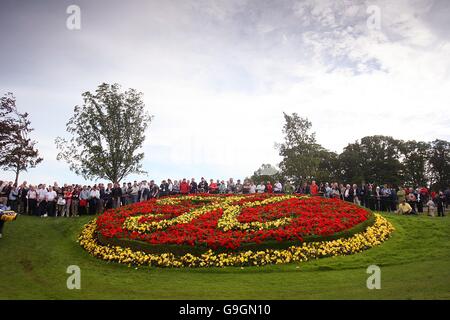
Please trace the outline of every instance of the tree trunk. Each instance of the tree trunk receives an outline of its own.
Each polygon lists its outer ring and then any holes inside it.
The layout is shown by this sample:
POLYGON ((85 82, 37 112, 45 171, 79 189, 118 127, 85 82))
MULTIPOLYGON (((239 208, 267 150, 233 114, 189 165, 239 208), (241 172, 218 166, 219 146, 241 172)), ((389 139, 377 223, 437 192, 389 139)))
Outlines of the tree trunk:
POLYGON ((18 185, 18 182, 20 170, 17 169, 15 173, 16 175, 15 180, 15 184, 18 185))

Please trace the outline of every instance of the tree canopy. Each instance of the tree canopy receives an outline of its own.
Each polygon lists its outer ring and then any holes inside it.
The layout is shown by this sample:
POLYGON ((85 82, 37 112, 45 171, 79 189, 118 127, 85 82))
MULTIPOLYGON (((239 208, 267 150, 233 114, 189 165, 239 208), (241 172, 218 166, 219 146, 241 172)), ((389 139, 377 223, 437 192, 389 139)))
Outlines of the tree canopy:
POLYGON ((25 171, 29 168, 33 168, 44 160, 39 156, 39 152, 36 146, 37 142, 30 139, 29 134, 34 130, 31 126, 28 113, 20 113, 16 106, 16 99, 12 93, 6 93, 0 100, 0 166, 5 170, 9 170, 15 172, 15 182, 17 185, 20 172, 25 171))
POLYGON ((322 178, 332 176, 332 173, 327 171, 328 169, 323 166, 324 162, 333 162, 334 155, 320 145, 316 142, 315 133, 311 132, 312 123, 307 118, 303 118, 295 113, 291 115, 284 113, 285 123, 283 127, 283 132, 285 139, 283 143, 277 145, 282 160, 280 164, 280 168, 283 175, 287 178, 297 183, 303 180, 311 180, 322 176, 322 178))
POLYGON ((133 88, 121 93, 119 84, 112 84, 102 83, 94 93, 88 92, 82 93, 83 105, 75 106, 73 115, 66 125, 66 130, 72 136, 69 140, 59 137, 55 141, 60 152, 56 158, 65 160, 70 166, 71 170, 87 179, 107 179, 115 183, 120 181, 130 174, 143 172, 141 163, 144 157, 144 153, 139 151, 145 140, 145 132, 149 125, 152 118, 146 110, 141 94, 133 88))

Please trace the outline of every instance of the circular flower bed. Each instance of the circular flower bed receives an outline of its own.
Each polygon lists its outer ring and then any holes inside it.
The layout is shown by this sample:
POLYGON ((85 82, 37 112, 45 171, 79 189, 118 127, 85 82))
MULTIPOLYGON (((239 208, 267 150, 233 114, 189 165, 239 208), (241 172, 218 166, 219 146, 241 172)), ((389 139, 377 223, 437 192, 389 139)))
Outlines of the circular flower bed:
POLYGON ((169 197, 145 202, 108 211, 86 226, 79 238, 80 245, 93 255, 108 261, 115 261, 128 264, 173 267, 190 267, 263 265, 273 263, 286 263, 294 261, 303 261, 317 257, 351 254, 377 245, 388 238, 393 229, 392 225, 385 219, 361 207, 335 199, 289 195, 279 195, 238 195, 224 196, 204 195, 169 197))

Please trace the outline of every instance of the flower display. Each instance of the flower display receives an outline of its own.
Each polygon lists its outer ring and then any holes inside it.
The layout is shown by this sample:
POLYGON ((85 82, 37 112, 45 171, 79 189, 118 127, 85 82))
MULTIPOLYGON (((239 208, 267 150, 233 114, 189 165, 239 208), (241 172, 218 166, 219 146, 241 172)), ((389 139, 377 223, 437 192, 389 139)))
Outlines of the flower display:
POLYGON ((279 195, 260 194, 223 196, 203 195, 169 197, 114 209, 107 211, 89 224, 85 226, 79 238, 80 245, 93 255, 108 261, 115 261, 128 264, 173 267, 187 267, 264 265, 271 263, 286 263, 294 261, 304 261, 314 258, 355 253, 379 244, 388 238, 393 229, 392 225, 379 215, 375 215, 366 209, 341 200, 291 195, 279 195))

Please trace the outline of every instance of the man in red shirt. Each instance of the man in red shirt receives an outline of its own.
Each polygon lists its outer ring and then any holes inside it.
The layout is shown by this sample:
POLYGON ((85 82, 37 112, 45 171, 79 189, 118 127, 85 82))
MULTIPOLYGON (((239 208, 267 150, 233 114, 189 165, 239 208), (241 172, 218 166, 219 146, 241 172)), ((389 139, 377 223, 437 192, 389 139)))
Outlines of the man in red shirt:
POLYGON ((190 189, 189 185, 186 180, 187 179, 183 179, 183 180, 180 184, 180 193, 185 195, 189 193, 189 189, 190 189))
POLYGON ((214 194, 216 194, 218 190, 218 185, 212 180, 214 179, 210 179, 209 189, 209 193, 214 194))
POLYGON ((266 187, 266 191, 269 193, 273 193, 273 187, 270 181, 268 181, 266 187))
POLYGON ((312 196, 317 195, 319 190, 318 186, 315 181, 312 181, 312 183, 310 187, 310 191, 312 196))

